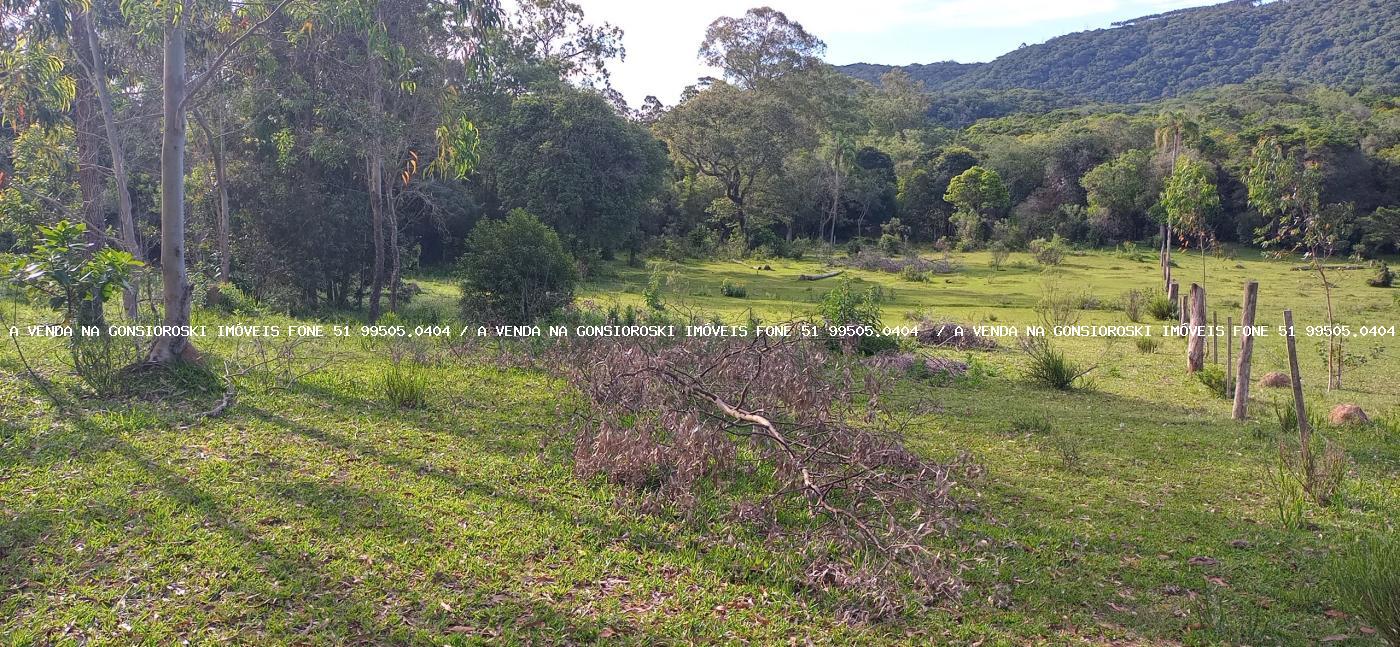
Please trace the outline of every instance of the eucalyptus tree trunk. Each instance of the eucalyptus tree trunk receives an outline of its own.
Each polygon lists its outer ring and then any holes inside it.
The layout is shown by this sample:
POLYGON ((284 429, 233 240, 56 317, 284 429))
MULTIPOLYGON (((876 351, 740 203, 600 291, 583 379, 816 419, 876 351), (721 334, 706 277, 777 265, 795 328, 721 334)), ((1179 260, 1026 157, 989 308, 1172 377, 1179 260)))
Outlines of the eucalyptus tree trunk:
MULTIPOLYGON (((144 252, 140 247, 136 237, 132 202, 129 187, 129 178, 126 167, 124 150, 118 133, 110 90, 107 84, 106 66, 95 25, 89 18, 81 22, 85 32, 91 66, 92 83, 98 99, 111 158, 118 203, 118 216, 120 240, 126 251, 139 260, 144 260, 144 252)), ((138 317, 137 286, 131 285, 124 290, 123 297, 124 309, 128 318, 134 320, 138 317)))
POLYGON ((199 355, 181 328, 190 325, 192 286, 189 282, 185 262, 184 159, 186 144, 185 108, 186 82, 185 29, 182 18, 175 18, 166 24, 164 37, 163 102, 163 123, 160 161, 161 175, 161 254, 162 298, 164 307, 163 334, 157 335, 148 357, 148 363, 167 364, 180 360, 197 360, 199 355))
MULTIPOLYGON (((92 83, 88 75, 76 75, 75 83, 76 87, 75 99, 72 103, 72 118, 74 127, 77 158, 77 179, 82 202, 82 215, 86 228, 86 242, 90 251, 94 252, 104 243, 105 221, 101 202, 102 186, 101 172, 97 163, 99 150, 101 146, 99 135, 99 113, 95 104, 92 83)), ((85 12, 72 16, 74 32, 80 29, 86 30, 87 16, 85 12)), ((72 43, 82 56, 85 42, 75 37, 72 43)))
MULTIPOLYGON (((374 132, 366 158, 366 178, 371 210, 371 236, 374 252, 368 320, 372 324, 379 318, 381 311, 381 297, 384 285, 385 261, 383 166, 383 142, 378 130, 383 123, 384 105, 381 63, 374 46, 373 26, 366 32, 367 75, 370 86, 371 113, 373 122, 370 127, 374 132)), ((382 24, 382 18, 376 6, 375 24, 382 24)))
POLYGON ((205 135, 214 169, 217 199, 215 225, 219 263, 215 283, 210 289, 209 295, 210 303, 217 304, 220 298, 219 287, 230 280, 231 271, 230 250, 230 238, 231 220, 229 195, 227 186, 224 142, 221 121, 216 121, 213 129, 199 112, 195 110, 194 117, 205 135))
POLYGON ((399 224, 396 207, 396 198, 394 191, 390 189, 384 199, 386 219, 386 225, 388 234, 387 251, 389 255, 389 277, 388 281, 389 301, 390 312, 398 312, 399 308, 400 285, 401 279, 401 259, 399 235, 399 224))

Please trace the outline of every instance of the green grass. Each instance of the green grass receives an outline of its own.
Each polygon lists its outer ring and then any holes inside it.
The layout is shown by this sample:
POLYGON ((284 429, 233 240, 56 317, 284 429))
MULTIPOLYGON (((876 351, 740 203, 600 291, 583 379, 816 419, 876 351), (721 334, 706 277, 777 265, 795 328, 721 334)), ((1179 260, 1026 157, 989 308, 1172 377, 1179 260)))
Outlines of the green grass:
MULTIPOLYGON (((834 622, 836 600, 798 585, 799 565, 746 530, 707 533, 676 517, 636 515, 607 483, 575 479, 565 432, 570 395, 544 372, 499 366, 493 346, 453 353, 434 340, 422 365, 433 392, 422 409, 401 409, 380 396, 375 386, 393 362, 389 341, 320 339, 315 353, 335 363, 287 387, 272 375, 242 376, 238 404, 217 419, 195 419, 221 396, 217 381, 197 374, 147 375, 125 396, 105 400, 79 397, 85 388, 63 368, 54 343, 24 338, 24 352, 41 376, 29 375, 7 340, 0 348, 0 635, 13 644, 98 643, 382 644, 787 642, 793 636, 824 642, 928 644, 1316 644, 1323 636, 1348 635, 1348 644, 1377 645, 1329 587, 1331 556, 1358 534, 1384 528, 1400 516, 1400 439, 1382 425, 1321 430, 1348 450, 1353 470, 1334 504, 1308 507, 1302 528, 1280 526, 1264 474, 1278 454, 1270 398, 1283 398, 1281 390, 1257 389, 1251 422, 1231 422, 1228 401, 1211 397, 1185 371, 1184 342, 1166 339, 1157 354, 1137 354, 1126 340, 1063 339, 1061 346, 1077 361, 1099 364, 1091 391, 1058 392, 1029 385, 1014 341, 976 356, 990 376, 936 387, 909 380, 889 395, 910 411, 909 445, 924 456, 947 459, 965 448, 987 467, 987 475, 960 492, 976 507, 948 543, 965 563, 971 589, 962 601, 874 626, 845 627, 834 622)), ((851 272, 861 283, 885 286, 886 323, 908 323, 907 314, 927 312, 970 323, 1031 324, 1041 276, 1033 266, 990 270, 983 255, 959 255, 961 271, 912 284, 892 275, 851 272)), ((662 296, 668 304, 772 321, 808 314, 833 282, 797 282, 818 263, 771 262, 771 273, 729 262, 670 265, 662 296), (747 285, 747 299, 725 298, 718 289, 725 279, 747 285)), ((1400 343, 1390 338, 1350 343, 1351 352, 1377 356, 1348 371, 1346 391, 1324 394, 1317 340, 1301 340, 1305 380, 1314 408, 1350 400, 1392 421, 1400 410, 1400 343)), ((1293 306, 1300 325, 1321 320, 1316 278, 1239 252, 1240 260, 1211 260, 1209 288, 1213 304, 1238 300, 1246 276, 1261 280, 1260 324, 1277 324, 1282 306, 1293 306)), ((1128 288, 1155 285, 1156 264, 1096 254, 1065 259, 1066 284, 1111 301, 1128 288)), ((1340 319, 1353 324, 1394 322, 1398 311, 1388 291, 1365 287, 1366 271, 1338 273, 1340 319)), ((584 286, 586 301, 641 305, 650 270, 618 267, 613 278, 584 286)), ((448 282, 428 280, 414 306, 450 321, 456 304, 448 282)), ((1281 337, 1260 339, 1254 373, 1282 368, 1281 337)), ((211 369, 240 350, 232 339, 204 341, 211 369)), ((1084 323, 1125 322, 1121 311, 1084 312, 1084 323)), ((4 317, 33 318, 36 312, 7 303, 4 317)), ((199 311, 200 322, 232 321, 199 311)))

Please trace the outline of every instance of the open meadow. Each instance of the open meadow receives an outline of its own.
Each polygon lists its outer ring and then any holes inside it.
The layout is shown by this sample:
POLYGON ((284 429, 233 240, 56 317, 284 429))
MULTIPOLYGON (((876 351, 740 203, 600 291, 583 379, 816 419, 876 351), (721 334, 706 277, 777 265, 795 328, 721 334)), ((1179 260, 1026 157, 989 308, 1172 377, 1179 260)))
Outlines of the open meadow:
MULTIPOLYGON (((840 623, 841 594, 803 585, 802 563, 743 526, 720 526, 717 515, 636 514, 617 485, 573 475, 566 411, 577 396, 549 372, 500 359, 498 344, 439 339, 379 340, 358 337, 309 341, 302 347, 264 346, 265 365, 236 377, 238 402, 220 416, 201 415, 220 400, 219 376, 189 370, 143 374, 113 397, 93 398, 64 369, 57 341, 25 338, 0 350, 0 633, 16 644, 212 641, 271 644, 538 642, 542 643, 839 642, 919 644, 1381 644, 1371 628, 1339 607, 1331 583, 1334 558, 1359 533, 1391 528, 1400 516, 1400 348, 1393 338, 1348 340, 1348 351, 1367 359, 1346 371, 1346 390, 1327 394, 1319 384, 1325 371, 1314 340, 1302 340, 1304 378, 1311 407, 1358 402, 1377 424, 1316 429, 1347 451, 1347 476, 1329 506, 1306 503, 1301 521, 1282 522, 1283 488, 1270 478, 1281 435, 1272 402, 1287 402, 1288 390, 1256 388, 1250 422, 1231 422, 1228 403, 1184 372, 1183 342, 1172 338, 1143 353, 1128 339, 1064 340, 1073 358, 1095 364, 1092 387, 1062 393, 1023 379, 1023 355, 1009 338, 991 351, 929 350, 970 362, 974 370, 954 380, 901 379, 894 395, 909 418, 905 441, 919 455, 941 460, 967 450, 986 472, 956 491, 969 504, 956 531, 941 541, 969 586, 960 599, 871 623, 840 623), (385 379, 406 355, 426 385, 421 408, 400 408, 386 399, 385 379)), ((848 272, 859 286, 881 286, 887 323, 910 324, 913 312, 968 323, 1032 324, 1045 279, 1040 268, 1020 254, 995 271, 984 254, 952 254, 955 271, 918 283, 864 270, 848 272)), ((771 272, 731 262, 662 263, 667 307, 717 312, 729 321, 778 321, 806 315, 839 278, 799 283, 795 275, 823 269, 817 262, 768 262, 771 272), (719 295, 724 281, 746 285, 744 299, 719 295)), ((1235 314, 1243 280, 1260 280, 1260 324, 1275 324, 1283 307, 1294 307, 1300 325, 1321 319, 1316 276, 1233 249, 1207 265, 1212 310, 1235 314)), ((1072 254, 1060 268, 1060 284, 1085 297, 1082 323, 1126 323, 1113 305, 1126 290, 1156 283, 1154 263, 1110 252, 1072 254)), ((1391 291, 1368 288, 1359 270, 1336 278, 1340 322, 1393 325, 1400 311, 1391 291)), ((581 300, 639 309, 654 270, 616 266, 582 290, 581 300)), ((455 322, 451 285, 427 278, 403 320, 455 322)), ((200 340, 210 366, 257 354, 249 338, 200 340)), ((294 319, 195 311, 195 324, 292 324, 294 319)), ((1280 337, 1260 338, 1254 374, 1286 367, 1280 337)), ((10 299, 5 322, 41 315, 10 299)), ((702 510, 716 510, 730 492, 715 490, 702 510)), ((1185 275, 1200 259, 1181 256, 1185 275)))

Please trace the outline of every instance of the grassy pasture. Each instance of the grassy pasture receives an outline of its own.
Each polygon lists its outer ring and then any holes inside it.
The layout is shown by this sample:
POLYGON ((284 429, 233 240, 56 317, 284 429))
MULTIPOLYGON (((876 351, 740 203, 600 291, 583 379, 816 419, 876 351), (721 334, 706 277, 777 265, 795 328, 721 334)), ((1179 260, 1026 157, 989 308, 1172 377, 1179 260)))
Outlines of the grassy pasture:
MULTIPOLYGON (((1387 337, 1348 341, 1347 350, 1367 359, 1347 371, 1345 391, 1326 395, 1318 339, 1301 338, 1305 380, 1314 408, 1352 401, 1391 424, 1320 430, 1345 447, 1353 464, 1341 496, 1329 507, 1310 506, 1303 528, 1281 527, 1264 473, 1277 454, 1271 399, 1284 399, 1283 390, 1257 389, 1251 422, 1229 422, 1227 403, 1184 374, 1183 341, 1166 338, 1155 354, 1140 353, 1130 340, 1064 340, 1073 358, 1098 364, 1093 390, 1062 393, 1027 385, 1013 341, 974 356, 978 375, 943 387, 910 380, 898 389, 915 417, 907 440, 916 451, 939 458, 967 448, 989 471, 964 492, 979 508, 948 543, 963 559, 971 589, 964 600, 869 627, 837 625, 830 596, 797 585, 799 564, 743 529, 708 533, 680 519, 632 514, 608 484, 574 478, 561 428, 570 395, 542 371, 498 366, 489 347, 454 353, 446 341, 318 340, 313 354, 335 363, 285 388, 274 376, 246 375, 237 405, 218 419, 195 419, 220 397, 218 384, 196 374, 145 375, 120 398, 92 399, 62 367, 56 341, 20 340, 33 375, 6 339, 0 360, 0 642, 19 644, 230 642, 248 644, 718 643, 1067 644, 1380 644, 1360 621, 1341 611, 1327 585, 1330 555, 1359 531, 1391 530, 1400 514, 1400 342, 1387 337), (394 355, 426 355, 427 406, 404 410, 385 403, 378 386, 394 355)), ((887 324, 924 311, 967 323, 1030 324, 1043 276, 1023 254, 998 272, 983 254, 954 254, 959 271, 912 283, 889 273, 849 272, 861 284, 883 286, 887 324)), ((770 262, 772 272, 730 262, 666 264, 663 299, 679 307, 775 322, 807 313, 833 281, 797 282, 796 274, 820 271, 819 262, 770 262), (724 279, 747 285, 746 299, 720 296, 724 279)), ((1260 280, 1260 324, 1278 325, 1282 307, 1294 307, 1299 326, 1323 322, 1318 279, 1245 249, 1208 259, 1207 286, 1212 307, 1237 316, 1243 280, 1260 280)), ((1156 261, 1093 253, 1068 257, 1060 285, 1111 303, 1126 290, 1156 285, 1156 261)), ((1352 325, 1400 323, 1396 292, 1365 287, 1366 270, 1336 273, 1339 321, 1352 325)), ((582 291, 583 300, 641 308, 652 270, 617 267, 582 291)), ((447 281, 427 280, 406 318, 452 318, 456 294, 447 281)), ((1281 337, 1260 339, 1254 374, 1285 368, 1281 337)), ((211 363, 246 350, 246 342, 212 338, 203 344, 211 363)), ((1119 310, 1085 310, 1083 323, 1125 323, 1119 310)), ((1182 255, 1178 277, 1196 281, 1200 258, 1182 255)), ((7 301, 6 319, 38 319, 38 312, 7 301)), ((233 317, 200 310, 196 324, 234 323, 233 317)), ((294 320, 264 316, 257 323, 286 325, 294 320)))

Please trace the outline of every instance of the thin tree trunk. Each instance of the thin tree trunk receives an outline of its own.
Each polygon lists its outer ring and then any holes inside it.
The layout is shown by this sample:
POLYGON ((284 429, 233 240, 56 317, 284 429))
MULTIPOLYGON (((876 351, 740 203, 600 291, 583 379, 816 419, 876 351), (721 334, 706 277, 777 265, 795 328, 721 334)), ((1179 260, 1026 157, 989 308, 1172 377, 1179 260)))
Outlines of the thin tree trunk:
MULTIPOLYGON (((371 212, 371 236, 374 252, 368 319, 370 323, 376 322, 381 312, 381 300, 384 284, 385 262, 385 249, 383 201, 383 150, 382 141, 376 129, 367 157, 367 187, 369 195, 371 212)), ((368 76, 370 84, 372 118, 379 120, 383 113, 383 98, 380 62, 377 54, 373 48, 372 39, 366 33, 366 50, 368 61, 368 76)))
POLYGON ((401 274, 401 257, 399 235, 399 226, 396 208, 396 198, 391 188, 385 197, 386 225, 389 238, 387 248, 389 255, 389 293, 390 311, 398 313, 399 305, 401 274))
POLYGON ((1328 392, 1334 389, 1340 390, 1342 386, 1341 347, 1341 338, 1335 334, 1335 322, 1333 305, 1331 295, 1331 287, 1327 277, 1324 265, 1314 257, 1315 264, 1323 285, 1327 309, 1327 321, 1329 330, 1327 335, 1328 351, 1328 392))
MULTIPOLYGON (((121 242, 126 251, 139 260, 147 260, 136 238, 133 209, 123 147, 116 127, 114 110, 110 90, 107 84, 106 68, 96 27, 91 18, 85 15, 81 23, 75 20, 74 32, 82 31, 87 43, 87 55, 91 66, 87 69, 98 100, 111 159, 118 204, 118 223, 121 242)), ((134 320, 138 318, 138 289, 134 283, 123 292, 123 307, 128 318, 134 320)))
MULTIPOLYGON (((89 254, 94 253, 104 244, 106 226, 101 200, 103 184, 98 158, 101 143, 99 137, 99 111, 94 101, 95 93, 90 74, 78 74, 75 80, 76 90, 71 109, 75 136, 77 179, 82 203, 81 212, 86 229, 85 238, 89 254)), ((88 12, 72 14, 74 32, 86 31, 89 18, 88 12)), ((72 42, 80 61, 86 60, 86 40, 74 38, 72 42)))
POLYGON ((1299 363, 1297 356, 1292 313, 1291 309, 1285 309, 1284 314, 1284 320, 1288 335, 1286 339, 1291 376, 1294 404, 1300 440, 1300 450, 1308 489, 1311 490, 1315 480, 1314 476, 1315 472, 1310 445, 1311 429, 1307 414, 1301 382, 1299 363))
POLYGON ((148 358, 148 362, 165 364, 180 360, 198 360, 198 355, 182 327, 189 326, 192 291, 185 264, 184 159, 186 144, 185 109, 184 102, 186 90, 185 61, 185 28, 182 21, 175 20, 165 26, 163 85, 163 125, 161 155, 161 266, 164 312, 162 335, 157 336, 148 358))
POLYGON ((214 168, 216 190, 218 195, 215 224, 219 265, 215 279, 215 285, 210 288, 209 297, 211 304, 218 304, 220 297, 220 287, 229 281, 231 272, 230 251, 230 225, 231 219, 225 160, 224 142, 220 123, 214 124, 220 127, 217 133, 208 124, 199 112, 195 110, 194 114, 196 121, 205 134, 214 168))

